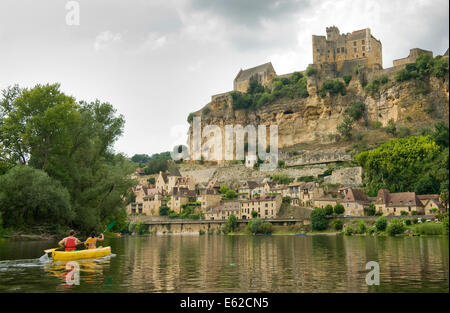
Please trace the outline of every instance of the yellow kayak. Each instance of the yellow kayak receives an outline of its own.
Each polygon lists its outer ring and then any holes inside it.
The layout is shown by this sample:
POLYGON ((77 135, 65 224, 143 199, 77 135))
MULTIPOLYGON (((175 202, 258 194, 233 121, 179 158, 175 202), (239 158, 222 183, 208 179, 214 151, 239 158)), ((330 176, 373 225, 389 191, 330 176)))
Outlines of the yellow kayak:
POLYGON ((108 247, 99 248, 95 249, 90 249, 75 251, 52 251, 52 259, 55 260, 74 260, 83 259, 96 258, 110 255, 111 253, 111 249, 108 245, 108 247))

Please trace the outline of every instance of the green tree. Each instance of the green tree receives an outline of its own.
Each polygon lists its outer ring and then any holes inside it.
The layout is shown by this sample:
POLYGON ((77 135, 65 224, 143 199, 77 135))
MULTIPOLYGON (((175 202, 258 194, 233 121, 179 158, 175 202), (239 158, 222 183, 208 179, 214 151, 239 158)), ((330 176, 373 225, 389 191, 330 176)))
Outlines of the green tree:
POLYGON ((365 234, 367 230, 367 228, 364 222, 365 221, 358 221, 357 228, 357 229, 358 234, 365 234))
POLYGON ((159 209, 159 215, 162 216, 167 216, 169 214, 170 208, 166 206, 160 206, 159 209))
POLYGON ((227 221, 226 226, 228 232, 234 232, 236 230, 237 226, 237 219, 235 215, 233 214, 232 214, 228 217, 227 221))
POLYGON ((382 231, 386 230, 387 225, 387 221, 386 217, 382 216, 378 218, 375 223, 375 226, 378 231, 382 231))
POLYGON ((343 222, 340 220, 334 220, 333 223, 334 229, 337 231, 341 231, 343 227, 343 222))
POLYGON ((252 210, 251 214, 252 218, 257 218, 258 216, 258 212, 253 210, 252 210))
POLYGON ((387 231, 389 235, 393 236, 398 234, 402 234, 405 230, 406 229, 405 225, 403 221, 399 219, 393 219, 389 224, 388 228, 387 226, 387 231))
POLYGON ((429 137, 417 136, 413 137, 393 139, 372 150, 362 152, 356 155, 356 161, 363 167, 364 173, 364 180, 368 194, 372 196, 376 195, 379 189, 385 188, 393 192, 399 192, 408 191, 416 182, 418 177, 420 177, 428 170, 428 166, 432 163, 439 154, 440 150, 438 145, 429 137))
POLYGON ((329 204, 323 209, 325 210, 325 214, 328 216, 333 214, 333 206, 329 204))
POLYGON ((334 212, 336 215, 340 215, 344 213, 345 211, 345 209, 343 205, 339 203, 337 203, 334 207, 334 212))
POLYGON ((366 211, 366 215, 369 216, 375 216, 376 212, 376 208, 374 203, 370 203, 370 204, 366 211))
POLYGON ((364 103, 360 102, 354 102, 348 110, 347 112, 349 116, 354 120, 352 121, 357 121, 362 118, 365 110, 365 106, 364 103))
POLYGON ((313 230, 323 230, 327 228, 328 226, 329 220, 327 219, 325 210, 321 208, 316 208, 310 213, 311 225, 313 230))
POLYGON ((147 179, 147 182, 152 185, 156 184, 155 183, 155 177, 151 177, 147 179))
POLYGON ((345 118, 344 116, 343 122, 337 126, 337 129, 338 131, 344 138, 349 139, 352 137, 353 122, 351 118, 346 116, 345 118))
POLYGON ((19 227, 46 224, 67 225, 73 221, 75 214, 71 207, 69 192, 57 181, 48 176, 44 171, 31 168, 32 167, 21 165, 17 165, 4 175, 0 176, 0 212, 2 216, 4 225, 8 227, 19 227))

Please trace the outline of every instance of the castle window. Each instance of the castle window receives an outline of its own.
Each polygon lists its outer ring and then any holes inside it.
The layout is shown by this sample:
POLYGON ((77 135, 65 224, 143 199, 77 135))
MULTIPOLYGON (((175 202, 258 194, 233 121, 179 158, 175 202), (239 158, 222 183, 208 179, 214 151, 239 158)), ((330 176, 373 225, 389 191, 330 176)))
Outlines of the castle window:
POLYGON ((362 44, 365 44, 365 40, 362 40, 362 44))
POLYGON ((340 48, 337 48, 337 53, 340 53, 340 48))
POLYGON ((365 46, 362 46, 362 51, 365 51, 365 46))
POLYGON ((354 52, 358 51, 357 50, 357 48, 354 48, 354 52))
POLYGON ((365 56, 365 53, 363 53, 363 56, 365 56))
POLYGON ((354 40, 353 45, 356 46, 357 42, 355 41, 354 40))

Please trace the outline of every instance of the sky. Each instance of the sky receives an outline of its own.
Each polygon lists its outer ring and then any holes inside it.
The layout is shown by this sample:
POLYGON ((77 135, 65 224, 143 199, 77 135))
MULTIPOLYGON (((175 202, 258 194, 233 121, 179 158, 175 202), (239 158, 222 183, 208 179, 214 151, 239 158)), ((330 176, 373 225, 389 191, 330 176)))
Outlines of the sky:
POLYGON ((368 27, 383 46, 383 67, 392 67, 392 60, 409 55, 409 49, 417 47, 433 51, 435 55, 444 53, 449 46, 449 0, 334 0, 330 1, 288 0, 83 0, 76 1, 54 0, 0 0, 0 90, 15 84, 29 88, 37 84, 60 83, 62 91, 80 100, 110 102, 126 120, 123 134, 115 144, 114 149, 129 156, 139 153, 151 154, 171 150, 176 144, 185 143, 188 126, 186 119, 189 113, 200 109, 210 101, 212 95, 232 90, 234 79, 239 70, 271 61, 277 73, 282 74, 305 69, 312 61, 312 35, 325 35, 325 27, 336 25, 343 34, 368 27))

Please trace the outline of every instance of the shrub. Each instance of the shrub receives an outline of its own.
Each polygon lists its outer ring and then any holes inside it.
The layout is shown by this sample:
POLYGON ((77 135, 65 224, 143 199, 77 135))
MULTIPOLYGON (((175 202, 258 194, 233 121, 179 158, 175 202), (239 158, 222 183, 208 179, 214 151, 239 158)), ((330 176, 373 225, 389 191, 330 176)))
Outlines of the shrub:
POLYGON ((194 116, 194 114, 193 113, 189 113, 187 120, 187 121, 189 124, 192 123, 194 116))
POLYGON ((324 209, 325 211, 325 213, 328 217, 328 215, 332 215, 333 213, 333 209, 332 205, 328 204, 324 209))
POLYGON ((404 223, 405 223, 406 226, 410 226, 412 224, 411 219, 405 219, 404 223))
POLYGON ((226 227, 228 232, 234 232, 236 230, 237 226, 237 219, 235 215, 233 214, 231 214, 228 218, 227 222, 226 223, 226 227))
POLYGON ((429 223, 431 222, 427 223, 423 223, 419 224, 416 226, 416 230, 419 234, 426 235, 440 235, 443 233, 444 229, 442 224, 434 223, 429 223))
POLYGON ((205 231, 201 230, 199 230, 199 235, 204 235, 205 233, 205 231))
POLYGON ((401 211, 401 216, 408 216, 408 212, 404 211, 401 211))
POLYGON ((161 206, 159 209, 159 215, 162 216, 167 216, 169 213, 169 209, 170 211, 169 207, 165 206, 161 206))
POLYGON ((386 133, 394 135, 396 134, 396 128, 395 123, 393 119, 390 119, 388 122, 388 124, 384 129, 386 133))
POLYGON ((417 211, 411 211, 411 215, 413 216, 418 215, 417 211))
POLYGON ((314 176, 301 176, 303 177, 298 177, 297 180, 299 182, 313 182, 314 180, 314 176))
POLYGON ((272 223, 268 222, 264 222, 264 224, 263 222, 260 229, 260 233, 267 234, 268 234, 272 233, 273 229, 272 227, 272 223))
POLYGON ((268 222, 263 222, 263 220, 261 219, 256 218, 251 220, 250 220, 247 226, 247 229, 253 234, 261 233, 263 234, 272 232, 272 224, 268 222))
POLYGON ((345 211, 345 209, 343 205, 339 203, 337 203, 334 207, 334 213, 338 215, 343 214, 345 211))
POLYGON ((342 230, 343 226, 343 222, 340 220, 334 220, 333 222, 333 226, 335 230, 339 231, 342 230))
POLYGON ((316 208, 311 212, 310 216, 311 224, 313 230, 323 230, 327 228, 329 220, 326 218, 326 214, 324 209, 320 208, 316 208))
POLYGON ((208 115, 211 111, 212 110, 208 107, 207 107, 203 109, 202 112, 203 115, 208 115))
POLYGON ((347 139, 350 139, 352 135, 353 123, 352 119, 351 118, 346 116, 341 124, 337 126, 337 130, 340 134, 341 135, 347 139))
POLYGON ((350 236, 355 232, 351 226, 347 226, 345 229, 344 234, 348 236, 350 236))
POLYGON ((147 225, 142 221, 138 221, 135 228, 135 232, 139 235, 142 235, 146 233, 148 233, 148 225, 147 225))
POLYGON ((387 231, 389 235, 394 236, 398 234, 402 234, 405 230, 405 225, 402 220, 398 219, 392 219, 390 223, 388 227, 387 226, 387 231))
POLYGON ((413 224, 417 224, 418 222, 418 218, 413 218, 412 220, 413 224))
POLYGON ((348 110, 347 112, 349 116, 354 120, 352 121, 356 121, 362 118, 364 113, 365 107, 364 103, 360 102, 354 102, 348 110))
POLYGON ((387 225, 387 221, 386 217, 382 216, 378 218, 375 223, 375 226, 378 231, 382 231, 386 230, 387 225))
POLYGON ((442 57, 443 56, 436 56, 432 71, 435 76, 438 77, 444 77, 449 71, 449 62, 447 57, 447 59, 442 57))
POLYGON ((258 216, 258 212, 253 210, 251 213, 252 218, 257 218, 258 216))
POLYGON ((373 122, 373 127, 376 129, 380 128, 382 125, 382 123, 378 121, 374 123, 373 122))
POLYGON ((449 217, 447 217, 449 216, 445 217, 442 221, 443 234, 448 236, 449 234, 449 217))
POLYGON ((348 86, 352 78, 352 76, 350 75, 347 75, 343 76, 343 79, 346 85, 348 86))
POLYGON ((339 79, 335 79, 333 80, 329 80, 325 81, 319 90, 319 94, 321 97, 325 97, 328 92, 331 96, 339 94, 344 95, 345 95, 345 87, 344 83, 340 80, 339 79))
POLYGON ((128 225, 128 233, 130 233, 130 234, 134 232, 136 227, 136 224, 134 222, 130 222, 128 225))
POLYGON ((357 229, 357 233, 360 234, 365 234, 367 230, 367 228, 364 222, 365 221, 359 221, 358 224, 357 229))
POLYGON ((367 207, 366 214, 368 216, 375 216, 376 212, 376 208, 374 204, 372 203, 371 202, 368 209, 367 207))
POLYGON ((286 196, 282 198, 282 203, 285 204, 290 204, 291 202, 291 197, 287 196, 286 196))
POLYGON ((286 174, 282 173, 280 174, 274 174, 271 178, 274 183, 279 184, 290 184, 293 180, 293 178, 289 178, 286 174))
POLYGON ((410 136, 411 132, 409 128, 407 127, 400 127, 398 134, 398 137, 402 138, 410 136))
POLYGON ((305 73, 307 77, 308 76, 309 77, 317 74, 318 72, 317 68, 313 66, 308 66, 305 73))
POLYGON ((367 233, 371 235, 375 232, 376 232, 376 231, 375 227, 370 227, 369 229, 368 227, 367 233))

